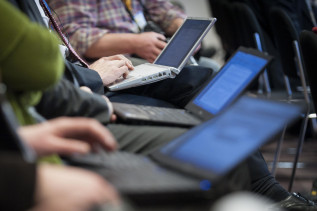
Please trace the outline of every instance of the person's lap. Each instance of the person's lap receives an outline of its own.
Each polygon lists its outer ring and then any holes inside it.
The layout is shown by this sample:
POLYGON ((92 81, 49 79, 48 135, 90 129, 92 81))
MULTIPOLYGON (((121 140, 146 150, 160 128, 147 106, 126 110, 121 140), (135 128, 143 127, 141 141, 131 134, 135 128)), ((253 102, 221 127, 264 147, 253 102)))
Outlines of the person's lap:
MULTIPOLYGON (((116 101, 115 97, 125 94, 125 95, 130 94, 150 97, 159 100, 163 100, 167 102, 182 108, 199 92, 207 80, 211 78, 213 74, 213 70, 209 68, 197 66, 187 66, 173 79, 166 79, 162 81, 151 84, 138 87, 132 88, 117 92, 112 92, 110 96, 110 100, 114 99, 116 101)), ((130 103, 142 103, 142 101, 135 99, 129 99, 130 103)), ((121 97, 121 101, 124 101, 127 96, 121 97)), ((157 101, 155 103, 153 99, 153 105, 157 105, 157 101)), ((151 103, 147 103, 146 105, 151 105, 151 103)))
POLYGON ((133 153, 146 155, 155 150, 158 149, 182 134, 186 132, 186 129, 182 128, 173 127, 151 126, 132 125, 116 124, 110 124, 107 126, 117 140, 119 144, 119 150, 121 150, 133 153))

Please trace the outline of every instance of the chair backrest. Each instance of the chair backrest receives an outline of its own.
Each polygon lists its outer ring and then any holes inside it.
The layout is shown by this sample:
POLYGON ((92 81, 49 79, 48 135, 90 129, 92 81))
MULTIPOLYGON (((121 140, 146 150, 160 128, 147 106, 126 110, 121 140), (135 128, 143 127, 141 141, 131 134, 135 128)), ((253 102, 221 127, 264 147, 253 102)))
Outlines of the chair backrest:
POLYGON ((210 0, 211 7, 213 16, 217 17, 217 22, 215 26, 216 30, 220 37, 222 42, 223 47, 228 54, 227 56, 229 56, 239 47, 237 39, 238 39, 237 33, 237 29, 234 20, 234 16, 230 3, 227 2, 223 0, 210 0))
POLYGON ((261 41, 261 44, 263 51, 266 51, 266 48, 263 42, 263 34, 262 29, 253 11, 247 4, 243 3, 235 3, 232 5, 235 16, 235 23, 239 28, 239 35, 240 45, 247 47, 258 48, 257 43, 255 40, 254 34, 256 33, 258 34, 261 41))
POLYGON ((295 59, 295 53, 293 47, 293 41, 298 41, 299 38, 296 29, 291 20, 287 14, 283 9, 279 8, 273 8, 270 12, 270 23, 274 36, 275 42, 277 46, 278 52, 279 50, 282 65, 284 74, 290 78, 299 79, 298 70, 296 66, 295 59))
POLYGON ((300 44, 302 52, 304 67, 305 65, 305 70, 307 75, 307 79, 310 86, 311 95, 313 104, 316 113, 317 109, 317 84, 315 80, 317 79, 317 35, 312 32, 308 31, 303 31, 300 35, 300 44))

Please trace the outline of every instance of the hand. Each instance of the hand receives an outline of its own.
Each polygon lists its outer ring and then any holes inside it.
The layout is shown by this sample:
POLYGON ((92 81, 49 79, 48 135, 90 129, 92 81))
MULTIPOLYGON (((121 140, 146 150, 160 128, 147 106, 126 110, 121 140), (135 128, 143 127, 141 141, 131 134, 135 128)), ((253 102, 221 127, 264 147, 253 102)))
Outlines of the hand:
POLYGON ((93 94, 92 90, 88 87, 86 86, 81 86, 80 88, 81 90, 91 94, 93 94))
POLYGON ((136 41, 135 53, 139 56, 145 59, 151 63, 155 62, 154 61, 164 48, 166 46, 166 42, 163 41, 167 39, 166 38, 165 36, 161 34, 153 32, 146 32, 138 34, 138 38, 136 41))
POLYGON ((117 206, 119 202, 119 198, 114 188, 98 175, 88 171, 70 167, 61 166, 39 165, 37 172, 37 180, 35 198, 36 204, 32 211, 38 211, 42 210, 49 211, 61 210, 74 211, 82 211, 90 209, 94 205, 98 205, 106 203, 110 203, 117 206))
POLYGON ((24 126, 19 128, 18 131, 19 135, 41 156, 55 153, 62 154, 71 154, 78 153, 82 154, 87 153, 92 150, 93 146, 97 144, 108 150, 112 150, 116 149, 117 145, 115 140, 111 133, 103 126, 95 120, 86 118, 74 118, 62 117, 39 124, 30 126, 24 126))
POLYGON ((89 68, 96 71, 100 76, 103 82, 103 85, 106 86, 112 83, 116 80, 122 76, 122 77, 126 78, 129 73, 129 70, 133 70, 134 68, 130 60, 129 60, 125 57, 122 55, 114 55, 116 56, 104 57, 103 57, 99 59, 95 62, 89 66, 89 68))
MULTIPOLYGON (((115 114, 114 113, 113 105, 112 104, 108 98, 106 96, 102 95, 100 96, 103 97, 107 104, 109 109, 110 122, 115 122, 117 118, 115 114)), ((80 89, 88 93, 93 94, 92 90, 88 87, 84 86, 81 86, 80 89)))

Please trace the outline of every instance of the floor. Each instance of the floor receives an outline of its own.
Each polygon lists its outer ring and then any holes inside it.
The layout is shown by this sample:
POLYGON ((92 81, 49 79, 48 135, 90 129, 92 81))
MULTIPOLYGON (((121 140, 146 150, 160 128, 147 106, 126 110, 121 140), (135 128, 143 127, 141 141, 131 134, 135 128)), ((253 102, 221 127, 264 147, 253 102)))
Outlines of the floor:
MULTIPOLYGON (((308 195, 311 191, 313 179, 317 179, 317 137, 308 137, 305 141, 296 172, 296 175, 291 192, 299 192, 304 195, 308 195)), ((279 181, 281 185, 287 189, 289 188, 289 184, 297 145, 297 140, 299 139, 295 135, 288 132, 284 139, 275 177, 279 181)), ((277 140, 273 140, 261 148, 263 155, 267 162, 270 169, 271 169, 274 158, 275 152, 277 145, 277 140)))

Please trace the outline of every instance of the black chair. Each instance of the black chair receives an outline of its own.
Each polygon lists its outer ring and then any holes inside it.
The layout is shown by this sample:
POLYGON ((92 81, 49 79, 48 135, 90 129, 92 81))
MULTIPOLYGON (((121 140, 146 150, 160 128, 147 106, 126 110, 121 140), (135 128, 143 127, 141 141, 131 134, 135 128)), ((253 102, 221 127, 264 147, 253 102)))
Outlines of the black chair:
MULTIPOLYGON (((290 98, 294 98, 294 91, 301 83, 300 78, 300 73, 299 68, 301 68, 298 63, 299 58, 296 52, 296 48, 298 48, 298 42, 299 36, 297 31, 295 27, 287 13, 283 9, 279 8, 273 8, 270 12, 270 25, 272 29, 274 37, 275 43, 279 52, 286 85, 287 93, 290 98)), ((299 93, 295 98, 303 97, 302 93, 299 93)))
POLYGON ((295 102, 300 104, 306 106, 305 112, 303 115, 303 119, 302 124, 300 130, 298 143, 296 151, 295 160, 294 158, 292 173, 289 185, 289 191, 291 191, 293 184, 297 167, 299 157, 301 153, 303 144, 304 142, 309 119, 310 119, 311 106, 310 97, 308 93, 308 87, 306 83, 306 76, 305 76, 301 53, 299 46, 299 36, 296 29, 291 20, 285 11, 279 8, 273 8, 270 12, 270 23, 274 36, 277 47, 280 53, 281 60, 285 77, 285 81, 287 82, 287 89, 289 97, 289 102, 295 102), (294 81, 299 80, 303 91, 302 90, 301 96, 293 101, 294 99, 292 88, 288 80, 290 77, 294 81))
MULTIPOLYGON (((315 80, 317 79, 317 36, 315 33, 308 31, 303 31, 300 35, 300 44, 302 52, 303 61, 305 68, 307 79, 310 86, 310 90, 311 94, 313 108, 315 113, 317 110, 317 84, 315 80)), ((313 114, 311 118, 316 117, 316 114, 313 114)), ((313 126, 317 123, 313 122, 313 126)), ((316 127, 312 127, 315 128, 316 130, 316 127)))
MULTIPOLYGON (((263 52, 267 52, 266 44, 265 44, 262 30, 254 13, 251 8, 247 5, 243 3, 234 3, 232 6, 232 10, 235 15, 235 21, 234 25, 238 27, 237 32, 238 30, 237 36, 241 46, 249 47, 257 49, 263 52)), ((265 71, 259 81, 260 87, 264 85, 264 88, 267 93, 271 93, 271 88, 267 71, 265 71)))
POLYGON ((217 18, 217 21, 215 25, 216 31, 221 39, 222 45, 226 53, 226 57, 225 59, 229 58, 232 53, 239 47, 237 39, 236 31, 236 27, 237 27, 234 23, 234 18, 235 18, 231 7, 229 3, 224 0, 209 0, 210 5, 213 16, 217 18))

